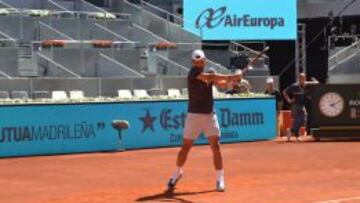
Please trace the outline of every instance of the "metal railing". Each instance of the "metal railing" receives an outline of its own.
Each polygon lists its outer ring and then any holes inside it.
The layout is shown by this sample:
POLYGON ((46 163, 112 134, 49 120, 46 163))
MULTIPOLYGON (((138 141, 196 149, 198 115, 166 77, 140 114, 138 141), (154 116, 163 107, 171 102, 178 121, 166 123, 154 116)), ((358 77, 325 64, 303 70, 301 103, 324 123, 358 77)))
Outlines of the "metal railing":
POLYGON ((53 5, 57 8, 63 11, 70 11, 64 7, 63 7, 55 2, 51 0, 48 0, 46 1, 53 5))
POLYGON ((114 36, 122 40, 127 41, 132 41, 128 39, 109 29, 97 23, 94 23, 94 25, 104 31, 109 33, 114 36))
POLYGON ((17 9, 6 3, 2 1, 0 1, 0 4, 6 6, 7 8, 8 9, 17 10, 17 9))
POLYGON ((331 71, 335 69, 338 65, 344 63, 344 62, 357 55, 355 54, 360 54, 360 40, 358 39, 357 41, 345 48, 339 51, 328 59, 328 63, 329 71, 331 71))
MULTIPOLYGON (((259 52, 244 45, 240 43, 234 41, 230 41, 229 48, 229 50, 234 52, 237 53, 242 53, 240 52, 246 53, 252 55, 258 55, 259 53, 259 52)), ((261 42, 252 42, 255 44, 262 44, 262 49, 266 48, 265 47, 265 45, 261 42)), ((264 57, 268 57, 266 56, 264 55, 264 57)), ((246 42, 249 43, 251 42, 246 42)))
POLYGON ((164 42, 169 42, 169 41, 162 37, 157 35, 154 33, 138 25, 134 24, 133 25, 133 26, 143 31, 156 38, 164 42))
POLYGON ((4 36, 6 39, 7 40, 14 41, 15 43, 16 40, 5 33, 0 30, 0 35, 4 36))
POLYGON ((185 67, 180 64, 173 61, 161 55, 157 54, 156 53, 156 57, 157 63, 156 62, 157 68, 157 73, 163 75, 175 75, 182 76, 186 75, 189 70, 189 69, 185 67))
POLYGON ((42 22, 39 22, 39 26, 41 27, 42 26, 51 31, 54 32, 59 35, 63 37, 68 40, 74 40, 74 39, 70 37, 58 30, 54 28, 49 25, 46 24, 42 22))
POLYGON ((12 79, 14 78, 0 70, 0 75, 8 79, 12 79))
MULTIPOLYGON (((151 13, 156 14, 158 12, 163 14, 167 17, 164 18, 169 22, 171 22, 171 18, 173 18, 173 23, 181 27, 183 26, 184 20, 181 16, 169 12, 150 3, 143 0, 140 0, 140 7, 141 7, 151 12, 151 11, 151 9, 155 11, 157 11, 151 13)), ((161 17, 160 15, 159 17, 161 17)))
POLYGON ((105 10, 90 3, 86 1, 82 0, 78 1, 87 6, 87 8, 89 8, 93 9, 94 12, 109 13, 109 12, 105 10))
POLYGON ((60 64, 54 61, 50 58, 39 52, 35 53, 37 54, 37 56, 42 58, 56 66, 58 68, 76 78, 81 78, 81 76, 77 74, 60 64))
POLYGON ((136 75, 135 77, 145 78, 145 76, 130 68, 124 64, 119 62, 120 61, 117 61, 114 59, 102 53, 100 53, 100 56, 110 61, 123 69, 124 69, 134 74, 135 75, 136 75))

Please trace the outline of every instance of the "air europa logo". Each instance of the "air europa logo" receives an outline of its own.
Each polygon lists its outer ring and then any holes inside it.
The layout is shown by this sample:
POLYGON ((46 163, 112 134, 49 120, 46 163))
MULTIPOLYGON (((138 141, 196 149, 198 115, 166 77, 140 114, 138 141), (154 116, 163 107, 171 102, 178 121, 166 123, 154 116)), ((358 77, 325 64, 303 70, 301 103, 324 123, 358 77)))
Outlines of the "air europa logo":
POLYGON ((274 29, 277 27, 285 27, 285 22, 284 18, 278 17, 254 17, 249 14, 238 15, 236 14, 226 14, 227 8, 228 7, 224 6, 217 9, 209 8, 204 10, 198 17, 195 22, 196 29, 197 28, 207 27, 209 29, 213 29, 220 26, 225 27, 265 27, 270 29, 274 29))

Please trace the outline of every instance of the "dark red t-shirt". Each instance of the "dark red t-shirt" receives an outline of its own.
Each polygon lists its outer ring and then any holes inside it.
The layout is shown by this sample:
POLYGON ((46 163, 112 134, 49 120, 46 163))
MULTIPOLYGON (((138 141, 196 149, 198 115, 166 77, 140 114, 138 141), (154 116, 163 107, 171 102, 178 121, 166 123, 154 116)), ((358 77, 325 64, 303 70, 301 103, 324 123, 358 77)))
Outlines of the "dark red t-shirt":
POLYGON ((191 113, 209 114, 214 112, 213 108, 214 106, 213 93, 212 88, 212 84, 207 84, 197 79, 197 76, 203 72, 203 69, 192 67, 188 74, 187 78, 189 97, 188 108, 188 112, 191 113))

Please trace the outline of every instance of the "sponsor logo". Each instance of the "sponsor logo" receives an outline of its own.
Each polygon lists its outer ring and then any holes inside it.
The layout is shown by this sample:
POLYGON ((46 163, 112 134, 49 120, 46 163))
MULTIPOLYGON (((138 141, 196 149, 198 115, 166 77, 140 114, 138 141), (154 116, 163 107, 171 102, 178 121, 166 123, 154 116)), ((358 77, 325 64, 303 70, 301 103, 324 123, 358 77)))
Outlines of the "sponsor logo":
POLYGON ((163 109, 161 112, 160 121, 161 127, 165 130, 169 130, 173 129, 176 130, 180 128, 184 128, 185 124, 186 115, 184 112, 179 114, 174 114, 171 109, 163 109))
POLYGON ((0 143, 22 142, 39 141, 47 141, 65 140, 82 139, 86 139, 95 138, 97 131, 105 129, 105 122, 100 122, 96 124, 93 124, 85 122, 81 122, 73 125, 60 124, 56 125, 27 126, 5 126, 0 128, 0 143))
MULTIPOLYGON (((183 112, 178 113, 173 111, 174 110, 167 108, 163 108, 160 112, 159 116, 153 116, 149 110, 146 110, 145 116, 139 118, 143 123, 142 133, 146 132, 148 129, 155 133, 154 123, 159 117, 159 122, 161 130, 170 131, 179 130, 184 128, 187 114, 183 112)), ((228 128, 247 126, 256 126, 263 125, 265 121, 264 120, 264 116, 262 112, 234 112, 230 110, 232 109, 226 108, 221 108, 219 114, 218 113, 220 127, 225 129, 228 128)))
POLYGON ((355 99, 357 100, 350 100, 349 102, 349 106, 354 107, 356 107, 360 106, 360 99, 355 99))
POLYGON ((200 13, 195 22, 195 28, 201 28, 205 27, 209 29, 213 29, 219 27, 242 27, 249 28, 260 27, 264 27, 272 30, 278 27, 285 27, 285 19, 281 17, 255 17, 248 14, 231 14, 227 13, 227 8, 228 7, 224 6, 217 9, 209 8, 206 9, 200 13))
POLYGON ((146 113, 144 117, 140 117, 139 119, 143 122, 142 134, 143 133, 148 129, 152 131, 153 132, 155 132, 154 127, 154 121, 158 118, 151 115, 149 110, 146 110, 146 113))
POLYGON ((360 117, 360 100, 358 99, 351 99, 353 100, 349 100, 350 112, 350 118, 353 119, 359 119, 360 117))
POLYGON ((254 126, 263 125, 264 123, 264 117, 263 113, 259 112, 240 112, 242 113, 235 112, 231 112, 231 110, 226 108, 222 108, 221 110, 220 108, 221 116, 221 121, 220 126, 223 128, 233 127, 244 126, 254 126))

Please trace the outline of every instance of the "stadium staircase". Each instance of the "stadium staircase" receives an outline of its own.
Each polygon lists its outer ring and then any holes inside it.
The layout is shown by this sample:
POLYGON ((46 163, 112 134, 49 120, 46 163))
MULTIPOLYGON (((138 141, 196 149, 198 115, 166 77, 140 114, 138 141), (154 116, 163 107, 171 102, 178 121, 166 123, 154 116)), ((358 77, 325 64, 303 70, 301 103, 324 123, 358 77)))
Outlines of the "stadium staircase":
POLYGON ((360 38, 354 38, 355 40, 351 45, 344 47, 338 48, 340 47, 334 47, 332 52, 330 52, 330 56, 328 62, 329 71, 329 75, 337 75, 356 74, 360 74, 360 38))
MULTIPOLYGON (((124 0, 117 0, 110 6, 99 7, 82 0, 0 0, 0 75, 1 89, 6 91, 23 90, 31 93, 36 90, 64 90, 83 89, 88 96, 100 95, 115 96, 118 89, 154 89, 182 88, 186 87, 185 77, 191 65, 189 57, 194 49, 205 47, 199 37, 185 30, 181 26, 182 19, 178 17, 164 18, 142 5, 138 5, 124 0)), ((242 52, 254 56, 256 51, 236 42, 232 42, 227 45, 229 49, 222 52, 209 50, 205 50, 210 59, 208 65, 221 73, 229 73, 228 64, 222 62, 242 52)), ((264 77, 256 77, 252 83, 255 90, 263 88, 264 77)), ((147 5, 154 10, 160 10, 151 5, 147 5)))

